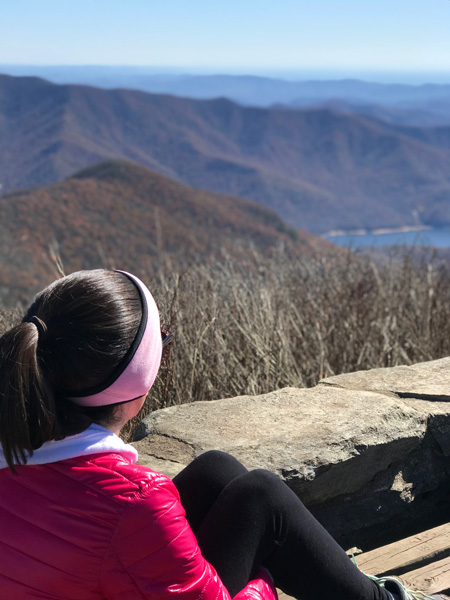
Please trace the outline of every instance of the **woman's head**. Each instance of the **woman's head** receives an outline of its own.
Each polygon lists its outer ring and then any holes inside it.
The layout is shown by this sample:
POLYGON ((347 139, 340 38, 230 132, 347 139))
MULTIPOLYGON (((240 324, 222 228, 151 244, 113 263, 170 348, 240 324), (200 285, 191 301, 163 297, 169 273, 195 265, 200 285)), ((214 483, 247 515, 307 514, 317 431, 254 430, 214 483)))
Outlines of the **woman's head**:
POLYGON ((39 293, 25 315, 23 321, 0 338, 0 438, 8 464, 24 462, 26 455, 46 441, 60 438, 80 432, 94 422, 106 425, 114 420, 115 407, 118 403, 132 400, 144 394, 143 385, 149 389, 156 375, 161 355, 161 338, 158 313, 152 297, 143 284, 133 276, 122 272, 95 270, 76 272, 55 282, 39 293), (132 387, 140 370, 148 369, 135 392, 132 387), (146 342, 150 354, 146 356, 142 347, 146 342))

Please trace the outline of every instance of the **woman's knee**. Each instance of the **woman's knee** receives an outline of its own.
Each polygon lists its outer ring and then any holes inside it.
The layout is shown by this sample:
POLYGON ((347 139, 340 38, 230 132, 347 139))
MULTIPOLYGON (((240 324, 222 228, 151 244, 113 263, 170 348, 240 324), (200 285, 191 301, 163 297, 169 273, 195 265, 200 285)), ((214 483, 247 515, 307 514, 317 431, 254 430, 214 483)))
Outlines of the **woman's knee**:
POLYGON ((246 473, 246 474, 239 478, 239 485, 241 488, 241 494, 247 498, 254 497, 261 500, 265 500, 270 497, 271 498, 277 495, 277 491, 284 485, 280 478, 276 474, 264 469, 256 469, 246 473))
POLYGON ((265 469, 255 469, 236 480, 241 487, 240 493, 243 499, 275 508, 281 508, 293 503, 301 505, 301 502, 291 489, 283 482, 279 476, 265 469))
POLYGON ((270 471, 265 469, 259 468, 260 469, 255 469, 249 472, 247 476, 248 481, 248 485, 251 485, 254 489, 258 489, 262 491, 269 488, 277 487, 281 485, 284 485, 281 479, 274 473, 270 471))
POLYGON ((195 462, 202 466, 219 470, 226 469, 231 469, 239 471, 239 474, 247 471, 245 467, 235 458, 231 455, 225 452, 218 450, 211 450, 203 453, 196 458, 195 462))
POLYGON ((216 462, 229 461, 234 461, 239 462, 233 456, 223 451, 217 450, 210 450, 204 452, 198 456, 196 460, 204 460, 216 462))
POLYGON ((209 494, 218 494, 234 479, 247 472, 244 466, 236 459, 223 451, 212 450, 204 453, 195 458, 188 466, 175 476, 173 481, 179 490, 190 490, 193 486, 203 490, 209 494))

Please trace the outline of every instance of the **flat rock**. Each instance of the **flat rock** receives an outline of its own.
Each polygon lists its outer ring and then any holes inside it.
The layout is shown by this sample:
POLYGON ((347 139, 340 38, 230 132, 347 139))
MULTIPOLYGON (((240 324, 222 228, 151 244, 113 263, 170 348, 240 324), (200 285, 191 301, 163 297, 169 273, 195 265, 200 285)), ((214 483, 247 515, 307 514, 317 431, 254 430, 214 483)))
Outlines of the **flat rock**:
POLYGON ((391 392, 404 398, 430 399, 436 401, 441 400, 445 402, 450 400, 450 357, 408 366, 402 366, 361 371, 330 377, 320 381, 319 386, 332 386, 352 390, 361 390, 383 392, 391 392))
POLYGON ((147 448, 137 445, 142 463, 152 466, 154 457, 178 462, 180 469, 196 456, 209 449, 219 449, 235 456, 249 469, 265 468, 278 474, 309 503, 356 491, 391 463, 403 457, 419 444, 426 431, 426 418, 411 407, 398 403, 396 397, 357 390, 329 389, 323 386, 307 390, 291 388, 256 397, 246 396, 210 402, 198 402, 156 411, 144 419, 137 432, 137 437, 149 440, 147 448), (314 481, 315 485, 303 485, 314 481))
POLYGON ((411 534, 450 519, 448 497, 450 493, 450 358, 409 366, 359 372, 328 378, 312 389, 288 388, 259 396, 247 396, 208 402, 197 402, 159 410, 146 417, 136 431, 134 443, 140 454, 140 463, 173 476, 196 457, 207 450, 218 449, 234 455, 249 469, 264 468, 278 474, 344 546, 359 546, 365 550, 411 534))
POLYGON ((446 456, 450 456, 450 357, 412 365, 355 372, 327 378, 320 381, 318 386, 352 390, 369 390, 374 392, 395 394, 403 403, 420 412, 428 418, 428 431, 438 444, 441 450, 446 456))

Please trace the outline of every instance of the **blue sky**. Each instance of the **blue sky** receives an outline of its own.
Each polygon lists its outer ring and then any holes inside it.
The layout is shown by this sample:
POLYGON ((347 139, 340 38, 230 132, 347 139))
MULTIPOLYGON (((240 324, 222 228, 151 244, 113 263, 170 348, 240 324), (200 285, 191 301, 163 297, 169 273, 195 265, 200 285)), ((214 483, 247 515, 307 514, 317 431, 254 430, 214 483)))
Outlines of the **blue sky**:
POLYGON ((70 64, 175 66, 226 71, 257 71, 263 69, 354 69, 394 71, 450 71, 450 0, 160 0, 0 0, 0 64, 70 64))

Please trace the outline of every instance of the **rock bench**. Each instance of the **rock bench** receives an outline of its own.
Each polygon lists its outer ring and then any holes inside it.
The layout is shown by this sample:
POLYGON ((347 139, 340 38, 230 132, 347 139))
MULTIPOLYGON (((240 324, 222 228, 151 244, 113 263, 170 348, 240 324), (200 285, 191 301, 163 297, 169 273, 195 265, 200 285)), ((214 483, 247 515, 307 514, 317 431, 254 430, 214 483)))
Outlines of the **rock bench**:
POLYGON ((266 468, 278 474, 299 496, 344 548, 355 546, 368 550, 450 521, 450 358, 409 366, 358 372, 325 379, 312 389, 287 388, 256 397, 245 396, 208 402, 196 402, 159 410, 147 416, 137 429, 135 445, 140 454, 140 463, 173 476, 199 454, 210 449, 219 449, 233 454, 248 468, 266 468))

